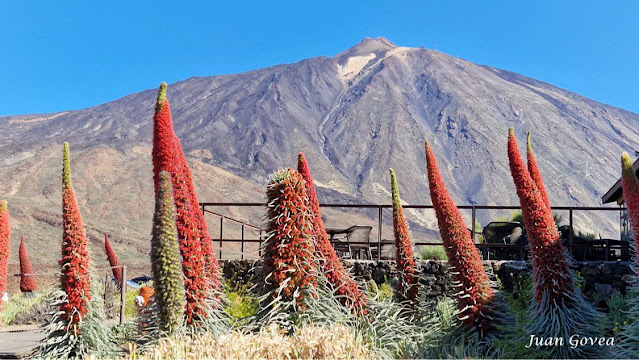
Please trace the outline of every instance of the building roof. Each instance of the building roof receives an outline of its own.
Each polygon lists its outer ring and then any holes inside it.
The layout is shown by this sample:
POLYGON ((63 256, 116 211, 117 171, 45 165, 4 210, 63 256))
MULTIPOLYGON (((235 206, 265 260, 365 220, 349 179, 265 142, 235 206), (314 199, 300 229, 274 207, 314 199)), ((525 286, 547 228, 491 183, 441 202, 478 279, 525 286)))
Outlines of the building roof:
MULTIPOLYGON (((623 204, 623 192, 621 184, 621 177, 602 197, 602 203, 604 204, 613 202, 617 202, 619 204, 623 204)), ((639 176, 639 159, 636 159, 632 166, 636 176, 639 176)))

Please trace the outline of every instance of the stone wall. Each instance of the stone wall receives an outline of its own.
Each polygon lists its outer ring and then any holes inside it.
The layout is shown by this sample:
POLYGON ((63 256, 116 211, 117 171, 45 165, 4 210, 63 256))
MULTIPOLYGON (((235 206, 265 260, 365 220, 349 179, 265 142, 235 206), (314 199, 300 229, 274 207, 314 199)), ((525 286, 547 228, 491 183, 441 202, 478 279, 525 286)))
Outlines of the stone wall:
MULTIPOLYGON (((603 295, 618 293, 624 294, 632 278, 632 272, 629 262, 576 262, 573 267, 577 274, 583 281, 582 287, 585 294, 591 297, 596 293, 603 295)), ((447 261, 428 260, 426 261, 418 261, 422 274, 420 281, 429 297, 435 297, 452 294, 452 288, 449 278, 447 261)), ((367 281, 373 280, 378 284, 395 281, 396 270, 394 261, 366 261, 346 260, 345 264, 357 279, 367 281)), ((527 276, 531 270, 531 264, 523 261, 484 261, 484 265, 494 281, 499 280, 506 291, 511 291, 515 280, 520 276, 527 276)), ((224 277, 240 285, 250 285, 261 280, 261 260, 224 260, 220 262, 223 270, 224 277)))

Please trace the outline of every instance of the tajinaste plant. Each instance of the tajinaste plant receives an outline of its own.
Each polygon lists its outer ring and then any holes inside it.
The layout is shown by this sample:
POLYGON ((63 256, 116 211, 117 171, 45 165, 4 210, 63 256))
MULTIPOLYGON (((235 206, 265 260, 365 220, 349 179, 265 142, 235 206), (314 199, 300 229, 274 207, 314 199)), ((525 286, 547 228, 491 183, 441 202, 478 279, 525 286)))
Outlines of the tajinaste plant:
POLYGON ((451 197, 443 181, 437 165, 436 159, 427 140, 425 146, 428 178, 431 200, 437 217, 440 233, 448 259, 451 277, 457 290, 456 296, 459 313, 459 318, 466 327, 477 332, 482 336, 494 326, 494 292, 490 285, 489 279, 483 266, 479 252, 467 229, 462 216, 451 197))
POLYGON ((67 301, 61 305, 60 309, 63 313, 63 318, 69 320, 72 326, 80 322, 87 312, 87 305, 91 298, 90 284, 88 241, 80 212, 78 208, 74 190, 72 186, 69 153, 69 145, 65 141, 63 159, 62 188, 62 213, 63 219, 62 258, 60 262, 62 274, 61 278, 62 290, 66 293, 67 301))
POLYGON ((320 208, 311 173, 303 153, 298 153, 298 171, 302 176, 306 183, 306 193, 308 197, 308 203, 312 218, 312 233, 315 240, 315 249, 321 270, 325 275, 328 283, 335 292, 342 305, 355 309, 356 313, 361 314, 367 314, 367 302, 365 293, 359 289, 358 285, 350 276, 337 255, 330 241, 323 222, 320 208))
POLYGON ((417 303, 417 298, 419 287, 419 274, 416 268, 412 241, 411 241, 407 222, 404 216, 399 193, 395 171, 390 169, 392 193, 393 217, 393 226, 395 239, 396 253, 396 263, 398 274, 398 280, 396 292, 396 296, 399 302, 407 305, 413 308, 417 303))
MULTIPOLYGON (((0 296, 1 298, 6 290, 8 266, 8 261, 10 253, 10 238, 9 215, 8 209, 6 201, 2 200, 0 203, 0 296)), ((0 299, 0 312, 2 309, 3 300, 0 299)))
MULTIPOLYGON (((593 307, 584 297, 576 283, 575 275, 569 266, 569 258, 560 240, 550 207, 544 201, 540 191, 525 165, 518 148, 513 128, 509 128, 508 153, 511 172, 520 200, 523 218, 529 241, 535 281, 534 298, 529 309, 531 323, 526 330, 528 335, 539 339, 558 338, 568 339, 575 334, 585 337, 595 337, 600 334, 596 327, 599 316, 593 307)), ((595 346, 574 347, 566 346, 540 346, 554 357, 596 357, 605 354, 603 347, 595 346)))
POLYGON ((631 287, 627 290, 631 295, 628 306, 630 310, 627 314, 628 318, 628 325, 623 327, 617 339, 618 345, 614 352, 618 358, 639 358, 639 256, 637 256, 637 249, 639 249, 639 236, 637 236, 639 225, 639 182, 636 178, 631 159, 627 153, 623 153, 621 158, 622 172, 622 186, 624 202, 628 209, 631 224, 633 231, 634 242, 632 244, 632 266, 635 273, 635 277, 631 287))
POLYGON ((268 221, 267 232, 268 236, 263 245, 263 271, 265 276, 264 295, 262 299, 262 313, 268 313, 267 317, 279 322, 285 326, 290 326, 297 312, 305 310, 305 302, 316 282, 313 258, 314 247, 311 230, 311 215, 308 208, 308 199, 304 180, 300 173, 291 169, 278 171, 270 181, 267 187, 268 210, 267 215, 268 221))
POLYGON ((122 282, 122 276, 123 272, 119 258, 113 249, 107 234, 104 234, 105 238, 105 251, 114 277, 119 284, 123 283, 122 282))
POLYGON ((21 292, 26 293, 32 293, 37 291, 38 286, 30 260, 27 251, 24 239, 24 236, 22 236, 20 245, 19 250, 20 272, 21 277, 20 280, 20 288, 21 292))
POLYGON ((166 171, 171 175, 176 211, 176 222, 179 244, 182 257, 182 265, 186 295, 186 310, 185 314, 187 323, 192 325, 193 321, 206 316, 203 308, 203 304, 210 291, 210 276, 205 263, 206 259, 201 240, 195 212, 199 210, 198 204, 192 203, 192 198, 189 192, 183 166, 180 166, 180 155, 181 149, 178 145, 177 138, 174 133, 169 103, 166 96, 166 83, 162 83, 159 88, 154 118, 153 143, 153 151, 154 179, 157 199, 159 188, 159 175, 161 171, 166 171))

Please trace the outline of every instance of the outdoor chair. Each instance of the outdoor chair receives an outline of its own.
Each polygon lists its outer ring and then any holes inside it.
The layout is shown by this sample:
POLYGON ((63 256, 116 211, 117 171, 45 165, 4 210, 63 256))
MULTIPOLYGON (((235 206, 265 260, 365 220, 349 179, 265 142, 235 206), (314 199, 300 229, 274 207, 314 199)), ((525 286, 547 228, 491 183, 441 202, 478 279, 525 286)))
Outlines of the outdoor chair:
POLYGON ((373 259, 370 247, 370 234, 372 230, 372 226, 367 226, 357 225, 346 229, 347 237, 346 235, 347 242, 351 249, 355 251, 357 255, 357 258, 361 258, 363 254, 367 255, 369 259, 373 259))

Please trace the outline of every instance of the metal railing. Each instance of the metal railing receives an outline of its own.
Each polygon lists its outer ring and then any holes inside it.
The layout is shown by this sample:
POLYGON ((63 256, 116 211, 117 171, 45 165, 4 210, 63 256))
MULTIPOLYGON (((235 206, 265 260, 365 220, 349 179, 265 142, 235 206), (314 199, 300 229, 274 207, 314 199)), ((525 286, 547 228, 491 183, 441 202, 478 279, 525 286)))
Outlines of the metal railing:
MULTIPOLYGON (((232 243, 241 243, 241 258, 244 259, 244 243, 262 243, 264 236, 265 230, 257 226, 246 223, 206 209, 214 207, 247 208, 266 208, 266 204, 254 202, 250 203, 218 202, 209 202, 207 203, 200 203, 203 213, 213 214, 220 217, 219 237, 213 239, 220 244, 219 255, 222 259, 222 244, 227 242, 232 243), (225 219, 242 225, 241 238, 225 238, 224 225, 225 219), (244 230, 247 226, 260 231, 259 239, 246 239, 244 230)), ((320 208, 336 208, 377 209, 377 242, 350 242, 348 244, 361 245, 377 246, 377 260, 381 260, 381 248, 384 243, 383 234, 383 209, 392 209, 392 204, 320 204, 320 208)), ((584 211, 601 211, 605 212, 616 211, 621 214, 627 208, 619 207, 579 207, 553 206, 552 211, 568 211, 569 234, 567 246, 569 251, 580 248, 588 248, 588 246, 581 246, 573 245, 574 231, 574 213, 584 211)), ((470 234, 472 239, 476 239, 477 230, 476 225, 477 221, 477 210, 521 210, 521 206, 483 205, 460 205, 457 209, 471 210, 471 224, 470 234)), ((519 256, 523 261, 525 253, 525 244, 475 243, 486 259, 490 249, 519 249, 519 256)), ((605 243, 605 260, 608 260, 610 250, 616 250, 619 246, 610 244, 607 239, 603 239, 605 243)), ((433 209, 433 205, 402 205, 404 209, 433 209)), ((414 246, 436 246, 443 244, 440 242, 425 242, 415 241, 414 246)))

